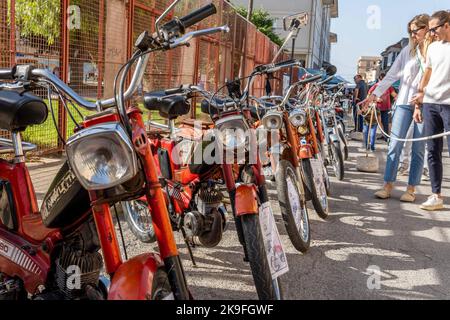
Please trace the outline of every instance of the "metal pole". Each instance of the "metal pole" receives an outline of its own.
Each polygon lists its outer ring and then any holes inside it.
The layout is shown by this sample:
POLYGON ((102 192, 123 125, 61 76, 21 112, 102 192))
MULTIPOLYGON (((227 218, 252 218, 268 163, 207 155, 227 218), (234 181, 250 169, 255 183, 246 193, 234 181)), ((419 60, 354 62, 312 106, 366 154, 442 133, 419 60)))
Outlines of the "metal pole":
POLYGON ((249 0, 248 8, 247 19, 249 21, 250 21, 252 16, 254 3, 254 0, 249 0))
POLYGON ((97 97, 98 99, 102 98, 103 94, 103 85, 105 57, 104 52, 104 23, 105 11, 104 13, 105 5, 105 0, 99 0, 99 23, 98 46, 98 68, 97 91, 97 97))
MULTIPOLYGON (((68 76, 69 68, 69 41, 68 16, 69 0, 62 0, 61 5, 62 5, 61 20, 61 44, 60 67, 60 74, 61 80, 67 84, 69 80, 68 76)), ((67 117, 66 110, 60 100, 58 100, 58 126, 62 136, 65 141, 67 137, 67 117)), ((62 151, 64 148, 63 142, 58 139, 58 151, 62 151)))
POLYGON ((16 62, 16 41, 15 37, 16 35, 15 16, 15 0, 11 0, 10 5, 10 26, 11 24, 10 31, 10 66, 12 67, 16 62))

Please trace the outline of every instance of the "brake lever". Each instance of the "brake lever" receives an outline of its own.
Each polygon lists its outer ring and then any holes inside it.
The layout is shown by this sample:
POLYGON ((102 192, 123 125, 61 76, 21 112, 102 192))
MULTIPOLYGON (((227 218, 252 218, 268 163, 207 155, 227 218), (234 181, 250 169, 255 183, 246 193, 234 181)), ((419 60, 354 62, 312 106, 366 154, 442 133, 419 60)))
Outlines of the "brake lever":
POLYGON ((230 29, 227 24, 223 26, 219 27, 211 28, 195 31, 190 32, 186 34, 180 38, 175 39, 175 40, 167 45, 171 50, 180 46, 189 46, 189 41, 197 37, 213 34, 220 32, 230 33, 230 29))

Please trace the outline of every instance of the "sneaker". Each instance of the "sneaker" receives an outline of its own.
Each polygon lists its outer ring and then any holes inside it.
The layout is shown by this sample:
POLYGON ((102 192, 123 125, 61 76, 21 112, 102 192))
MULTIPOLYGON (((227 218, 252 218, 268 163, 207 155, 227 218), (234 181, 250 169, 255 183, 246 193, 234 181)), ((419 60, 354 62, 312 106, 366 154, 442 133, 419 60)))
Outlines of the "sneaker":
POLYGON ((420 209, 428 211, 433 211, 440 210, 444 208, 443 203, 443 199, 434 194, 435 195, 430 196, 427 201, 423 203, 420 207, 420 209))

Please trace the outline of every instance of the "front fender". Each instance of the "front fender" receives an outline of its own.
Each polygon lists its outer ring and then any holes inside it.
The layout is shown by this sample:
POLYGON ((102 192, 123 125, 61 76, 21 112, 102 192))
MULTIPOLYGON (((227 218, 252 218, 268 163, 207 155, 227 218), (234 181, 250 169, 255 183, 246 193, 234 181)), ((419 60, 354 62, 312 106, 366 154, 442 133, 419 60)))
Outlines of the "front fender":
POLYGON ((245 215, 258 214, 258 207, 257 194, 255 185, 246 185, 242 184, 236 188, 235 203, 236 215, 239 217, 245 215))
POLYGON ((136 256, 122 264, 115 273, 112 279, 110 289, 108 296, 108 300, 151 300, 152 298, 153 280, 159 267, 163 267, 164 265, 159 255, 155 253, 147 253, 136 256))

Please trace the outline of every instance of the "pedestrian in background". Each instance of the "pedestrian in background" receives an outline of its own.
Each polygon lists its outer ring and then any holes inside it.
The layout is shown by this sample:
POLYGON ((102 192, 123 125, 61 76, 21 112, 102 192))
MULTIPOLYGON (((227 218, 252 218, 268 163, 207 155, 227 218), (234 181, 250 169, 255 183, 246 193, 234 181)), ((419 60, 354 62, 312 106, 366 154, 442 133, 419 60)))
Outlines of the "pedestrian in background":
MULTIPOLYGON (((434 37, 437 41, 430 45, 427 56, 426 67, 418 92, 412 100, 412 102, 417 104, 414 116, 416 122, 425 124, 425 135, 430 136, 439 134, 445 131, 450 131, 450 16, 448 11, 439 11, 433 14, 429 22, 429 34, 434 37)), ((428 159, 429 170, 432 190, 432 194, 425 203, 420 206, 421 209, 431 211, 443 209, 443 199, 441 193, 443 174, 442 151, 443 153, 443 138, 442 138, 427 141, 428 159)), ((447 137, 448 146, 450 151, 450 141, 447 137)))
POLYGON ((367 85, 365 81, 363 79, 361 75, 355 75, 354 79, 356 86, 353 96, 353 114, 355 127, 355 131, 358 132, 363 132, 363 118, 358 112, 357 104, 366 99, 367 95, 367 85))
MULTIPOLYGON (((380 97, 396 82, 400 79, 400 87, 395 110, 392 121, 391 136, 394 138, 405 139, 409 128, 413 121, 414 105, 410 102, 412 98, 417 92, 419 84, 423 74, 425 63, 425 59, 430 40, 428 36, 428 29, 429 15, 423 14, 415 17, 408 23, 408 31, 410 38, 409 45, 403 49, 384 79, 378 83, 377 87, 374 91, 362 104, 368 106, 380 97)), ((384 184, 383 188, 375 193, 375 196, 381 199, 386 199, 390 198, 397 176, 400 156, 405 143, 391 138, 388 152, 384 178, 384 184)), ((416 186, 420 185, 424 164, 425 142, 413 142, 408 185, 406 192, 401 196, 400 200, 406 202, 414 202, 416 198, 415 193, 416 186)), ((423 124, 414 123, 414 129, 413 138, 420 138, 424 136, 423 124)))
MULTIPOLYGON (((380 112, 381 123, 383 131, 390 136, 390 127, 389 129, 390 121, 390 114, 392 107, 391 98, 395 101, 398 96, 394 88, 391 85, 384 93, 382 96, 377 99, 377 107, 380 112)), ((378 76, 378 81, 375 85, 371 87, 368 94, 371 95, 377 88, 379 83, 384 79, 386 75, 385 73, 381 73, 379 77, 378 76)))

